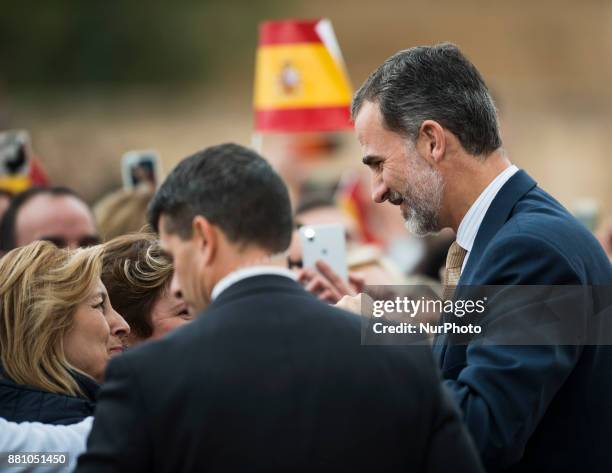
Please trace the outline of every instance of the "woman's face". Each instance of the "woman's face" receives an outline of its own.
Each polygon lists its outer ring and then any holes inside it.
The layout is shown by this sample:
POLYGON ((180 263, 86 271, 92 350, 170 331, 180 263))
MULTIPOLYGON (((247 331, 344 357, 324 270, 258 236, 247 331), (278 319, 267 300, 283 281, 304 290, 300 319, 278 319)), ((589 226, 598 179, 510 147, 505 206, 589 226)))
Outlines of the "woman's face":
POLYGON ((153 331, 151 339, 155 339, 159 338, 178 327, 192 320, 192 316, 188 312, 187 307, 184 301, 175 295, 170 290, 166 290, 158 299, 152 307, 151 316, 151 320, 153 331))
POLYGON ((106 289, 99 279, 85 302, 79 305, 74 316, 74 324, 65 336, 64 343, 64 350, 69 363, 94 378, 97 382, 102 382, 106 366, 110 358, 124 352, 124 340, 129 333, 130 329, 127 323, 111 306, 106 289))

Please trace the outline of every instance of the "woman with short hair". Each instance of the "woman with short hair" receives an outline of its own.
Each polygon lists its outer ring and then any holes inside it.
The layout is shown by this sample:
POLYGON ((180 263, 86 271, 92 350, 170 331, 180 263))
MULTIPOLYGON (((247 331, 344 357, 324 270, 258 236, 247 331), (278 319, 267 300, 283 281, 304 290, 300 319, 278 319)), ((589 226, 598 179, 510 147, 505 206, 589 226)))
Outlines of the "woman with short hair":
POLYGON ((173 264, 161 248, 157 236, 152 233, 133 233, 116 237, 104 245, 102 280, 108 291, 113 306, 128 322, 131 328, 131 332, 128 338, 128 345, 132 346, 150 339, 157 339, 192 319, 178 291, 170 288, 173 275, 173 264))

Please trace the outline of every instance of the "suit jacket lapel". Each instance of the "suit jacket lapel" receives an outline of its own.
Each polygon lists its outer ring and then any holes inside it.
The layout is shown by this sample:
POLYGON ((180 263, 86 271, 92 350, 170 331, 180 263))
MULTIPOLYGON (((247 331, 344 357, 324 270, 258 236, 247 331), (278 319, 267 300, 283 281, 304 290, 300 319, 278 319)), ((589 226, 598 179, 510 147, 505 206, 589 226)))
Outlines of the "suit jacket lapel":
POLYGON ((531 178, 525 171, 519 169, 504 185, 495 197, 486 213, 481 225, 478 230, 475 240, 466 265, 461 275, 459 282, 460 285, 468 285, 472 283, 472 277, 475 269, 478 265, 480 258, 484 252, 488 244, 503 225, 507 222, 516 203, 523 198, 523 196, 537 185, 536 181, 531 178))
MULTIPOLYGON (((472 277, 482 254, 490 241, 509 218, 514 207, 519 200, 538 184, 524 171, 519 169, 503 186, 493 200, 480 226, 466 265, 459 280, 458 285, 468 285, 472 283, 472 277)), ((447 348, 448 335, 440 334, 435 337, 433 345, 434 356, 438 359, 439 367, 443 366, 447 348)))

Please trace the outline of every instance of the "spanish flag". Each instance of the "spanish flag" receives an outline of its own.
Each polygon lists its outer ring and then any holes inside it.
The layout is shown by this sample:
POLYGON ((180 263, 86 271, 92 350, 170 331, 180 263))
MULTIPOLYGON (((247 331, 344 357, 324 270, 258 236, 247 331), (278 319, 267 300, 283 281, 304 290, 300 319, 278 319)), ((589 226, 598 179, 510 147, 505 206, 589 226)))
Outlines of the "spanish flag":
POLYGON ((339 47, 329 20, 296 21, 290 20, 265 22, 260 25, 259 46, 257 53, 254 92, 255 130, 259 132, 307 132, 338 131, 352 128, 349 107, 351 100, 351 88, 339 47))

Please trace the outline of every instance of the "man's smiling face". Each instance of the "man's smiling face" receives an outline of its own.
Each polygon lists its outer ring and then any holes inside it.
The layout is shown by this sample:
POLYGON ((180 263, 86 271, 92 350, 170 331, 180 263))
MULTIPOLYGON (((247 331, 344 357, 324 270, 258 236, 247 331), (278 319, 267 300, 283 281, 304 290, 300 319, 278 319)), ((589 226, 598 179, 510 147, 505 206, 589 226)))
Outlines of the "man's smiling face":
POLYGON ((438 216, 442 201, 443 181, 441 174, 424 158, 420 156, 414 144, 405 137, 384 127, 383 120, 378 103, 365 100, 355 119, 355 128, 362 149, 363 161, 370 169, 372 176, 372 199, 379 204, 388 200, 391 204, 400 206, 401 211, 409 230, 418 235, 439 231, 438 216))

